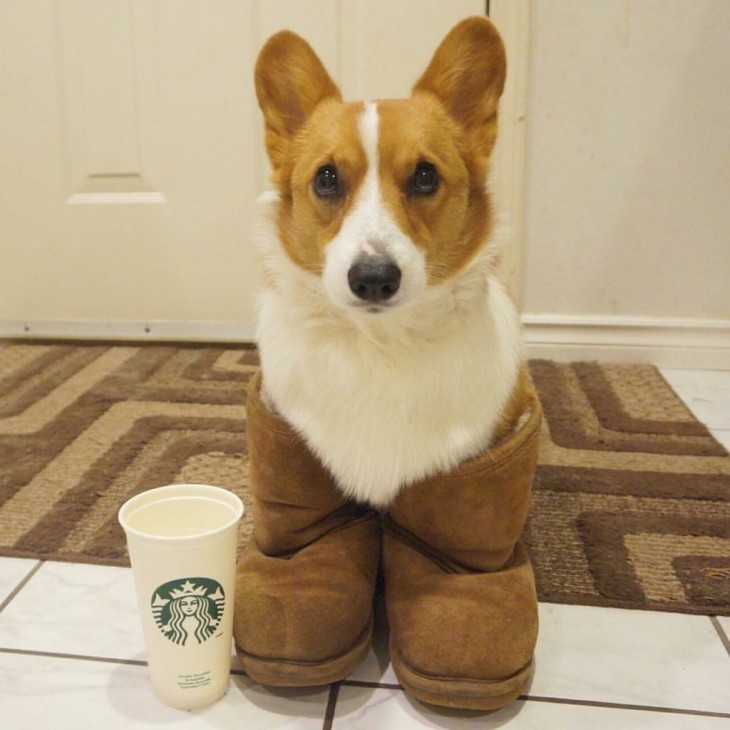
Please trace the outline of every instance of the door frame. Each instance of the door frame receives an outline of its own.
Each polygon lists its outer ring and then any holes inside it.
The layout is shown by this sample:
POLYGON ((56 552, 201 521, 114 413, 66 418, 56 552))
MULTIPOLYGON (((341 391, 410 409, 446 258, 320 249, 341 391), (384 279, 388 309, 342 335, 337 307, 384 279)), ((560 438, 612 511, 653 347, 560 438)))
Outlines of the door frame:
POLYGON ((505 215, 505 224, 511 230, 510 245, 504 250, 501 273, 502 278, 514 299, 519 303, 522 279, 521 270, 524 257, 524 217, 526 169, 526 149, 530 19, 530 0, 488 0, 487 13, 499 30, 507 49, 508 69, 506 87, 500 103, 500 125, 498 139, 492 162, 492 185, 498 208, 505 215))

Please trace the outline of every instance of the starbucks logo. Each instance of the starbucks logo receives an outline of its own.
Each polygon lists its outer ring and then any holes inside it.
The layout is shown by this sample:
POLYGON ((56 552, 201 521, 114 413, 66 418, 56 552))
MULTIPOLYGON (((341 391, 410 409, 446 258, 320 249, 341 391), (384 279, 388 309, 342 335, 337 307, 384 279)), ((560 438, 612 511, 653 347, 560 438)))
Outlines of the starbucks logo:
POLYGON ((151 606, 155 622, 164 635, 175 644, 185 646, 204 643, 216 632, 220 625, 223 615, 225 603, 225 596, 221 585, 213 580, 202 578, 188 578, 168 582, 158 588, 153 594, 151 606))

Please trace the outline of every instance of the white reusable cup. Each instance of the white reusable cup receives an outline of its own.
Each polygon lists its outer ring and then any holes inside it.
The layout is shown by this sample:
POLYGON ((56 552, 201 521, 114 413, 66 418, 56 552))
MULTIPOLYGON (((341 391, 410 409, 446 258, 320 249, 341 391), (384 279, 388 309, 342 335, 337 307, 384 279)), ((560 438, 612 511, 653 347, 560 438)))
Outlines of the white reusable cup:
POLYGON ((153 688, 159 699, 168 706, 189 710, 210 704, 225 694, 229 685, 233 615, 237 530, 243 511, 242 501, 232 492, 214 486, 191 484, 177 484, 150 490, 131 498, 120 509, 118 519, 126 534, 138 601, 153 688))

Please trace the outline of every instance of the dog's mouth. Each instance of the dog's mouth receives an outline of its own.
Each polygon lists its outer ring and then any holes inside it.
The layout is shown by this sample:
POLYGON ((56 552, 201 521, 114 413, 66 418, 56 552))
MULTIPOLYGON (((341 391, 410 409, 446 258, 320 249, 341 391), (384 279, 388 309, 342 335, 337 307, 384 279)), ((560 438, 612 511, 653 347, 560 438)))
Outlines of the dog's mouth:
POLYGON ((350 305, 350 307, 359 311, 376 315, 397 307, 397 305, 388 303, 380 303, 376 304, 363 302, 357 302, 350 305))

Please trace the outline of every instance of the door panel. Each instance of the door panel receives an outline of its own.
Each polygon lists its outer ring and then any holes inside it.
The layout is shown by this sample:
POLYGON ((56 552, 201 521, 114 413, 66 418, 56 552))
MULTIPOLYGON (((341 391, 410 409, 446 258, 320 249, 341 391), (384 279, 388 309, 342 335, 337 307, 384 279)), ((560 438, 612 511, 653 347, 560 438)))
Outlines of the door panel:
POLYGON ((256 51, 269 34, 286 26, 301 33, 311 42, 349 98, 404 96, 445 32, 463 16, 483 12, 482 0, 374 0, 365 4, 337 0, 217 0, 211 3, 189 0, 28 0, 0 3, 0 88, 3 100, 0 133, 0 335, 141 336, 214 337, 250 335, 255 321, 255 295, 261 285, 252 235, 256 199, 268 176, 261 140, 262 130, 251 77, 256 51))

